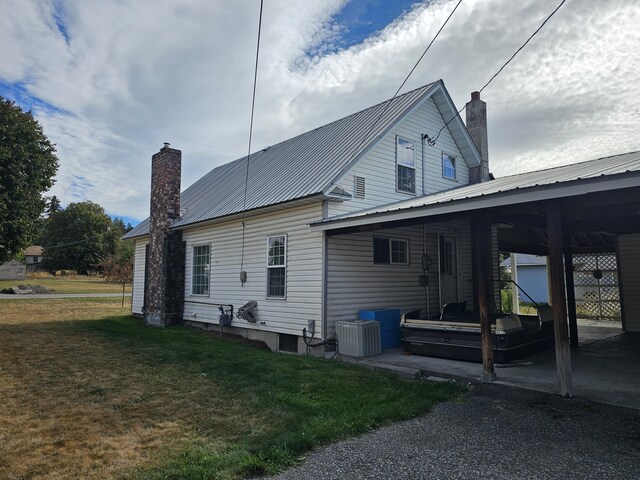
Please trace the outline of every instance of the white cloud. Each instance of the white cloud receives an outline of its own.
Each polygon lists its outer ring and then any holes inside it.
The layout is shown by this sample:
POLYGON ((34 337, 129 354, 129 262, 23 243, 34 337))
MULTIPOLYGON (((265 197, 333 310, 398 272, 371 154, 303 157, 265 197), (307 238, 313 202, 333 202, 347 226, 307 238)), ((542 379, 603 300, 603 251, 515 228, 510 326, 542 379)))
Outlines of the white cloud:
MULTIPOLYGON (((66 203, 84 196, 103 205, 110 213, 143 218, 148 210, 150 156, 166 141, 183 150, 183 188, 213 167, 246 154, 258 13, 257 2, 156 1, 9 0, 0 21, 0 82, 22 82, 30 93, 66 112, 36 111, 50 138, 58 145, 61 166, 54 192, 66 203), (66 42, 54 20, 56 13, 63 19, 70 43, 66 42)), ((491 166, 495 173, 502 175, 640 149, 637 125, 640 108, 640 53, 640 9, 634 0, 570 0, 482 95, 488 104, 491 166)), ((272 144, 390 97, 455 4, 444 0, 416 7, 365 43, 311 60, 304 52, 322 52, 323 45, 340 40, 331 19, 344 3, 340 0, 306 1, 273 0, 265 2, 258 83, 253 150, 272 144)), ((412 77, 406 90, 442 77, 458 107, 489 78, 555 7, 558 1, 465 0, 412 77)))

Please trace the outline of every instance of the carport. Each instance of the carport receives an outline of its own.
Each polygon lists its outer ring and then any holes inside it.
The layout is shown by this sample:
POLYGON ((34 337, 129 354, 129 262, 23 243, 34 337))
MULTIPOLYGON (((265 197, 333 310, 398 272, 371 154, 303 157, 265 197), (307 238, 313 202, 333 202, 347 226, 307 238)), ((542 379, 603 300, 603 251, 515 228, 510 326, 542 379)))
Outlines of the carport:
MULTIPOLYGON (((553 307, 555 340, 555 365, 558 393, 564 396, 574 396, 572 361, 582 364, 573 286, 572 255, 580 253, 616 252, 621 300, 623 334, 620 338, 629 354, 637 351, 637 338, 632 334, 640 332, 640 267, 640 151, 570 165, 500 178, 394 204, 384 207, 316 222, 312 227, 324 230, 329 238, 351 233, 462 220, 470 223, 472 239, 474 307, 480 314, 483 355, 482 379, 492 381, 497 377, 492 355, 490 316, 496 309, 494 295, 497 280, 493 274, 498 261, 497 250, 548 255, 550 302, 553 307)), ((606 355, 615 356, 616 346, 608 349, 606 355)), ((625 359, 614 368, 624 369, 625 359)), ((637 372, 631 375, 637 379, 637 372)))

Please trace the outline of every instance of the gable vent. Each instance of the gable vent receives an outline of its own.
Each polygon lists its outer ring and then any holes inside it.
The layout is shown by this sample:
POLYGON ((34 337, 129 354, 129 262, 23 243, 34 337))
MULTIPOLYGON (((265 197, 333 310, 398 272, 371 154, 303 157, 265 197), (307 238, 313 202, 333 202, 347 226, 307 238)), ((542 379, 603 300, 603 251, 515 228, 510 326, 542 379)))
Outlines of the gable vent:
POLYGON ((358 176, 354 176, 354 198, 365 198, 365 178, 363 177, 358 176))

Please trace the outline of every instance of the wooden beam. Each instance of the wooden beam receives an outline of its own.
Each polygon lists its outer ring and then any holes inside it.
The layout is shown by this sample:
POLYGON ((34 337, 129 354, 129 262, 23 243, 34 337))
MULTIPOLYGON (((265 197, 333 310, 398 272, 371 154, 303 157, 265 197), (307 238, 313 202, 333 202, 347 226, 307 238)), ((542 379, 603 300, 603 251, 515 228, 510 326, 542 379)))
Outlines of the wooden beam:
POLYGON ((477 293, 480 318, 483 367, 482 381, 491 382, 496 379, 493 358, 493 348, 491 330, 491 298, 493 294, 493 276, 491 223, 481 218, 472 218, 471 223, 472 243, 474 264, 476 265, 474 283, 477 293))
POLYGON ((567 305, 569 328, 570 347, 574 349, 579 347, 579 341, 577 323, 577 316, 574 279, 572 257, 572 251, 571 238, 570 234, 565 233, 563 237, 564 262, 565 266, 566 290, 567 305))
POLYGON ((572 381, 571 358, 567 320, 563 259, 563 247, 561 217, 561 212, 557 209, 549 209, 547 213, 547 226, 549 249, 548 268, 550 299, 553 308, 555 343, 556 367, 560 395, 567 397, 572 397, 572 381))

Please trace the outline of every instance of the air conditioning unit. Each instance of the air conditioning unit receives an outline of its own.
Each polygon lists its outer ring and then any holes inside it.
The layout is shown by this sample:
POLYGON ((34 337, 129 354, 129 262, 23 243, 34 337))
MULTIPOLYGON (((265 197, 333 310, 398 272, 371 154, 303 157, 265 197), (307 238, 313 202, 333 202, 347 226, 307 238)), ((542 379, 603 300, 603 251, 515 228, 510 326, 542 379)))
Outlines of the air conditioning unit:
POLYGON ((380 324, 378 321, 340 321, 336 323, 336 331, 338 350, 338 354, 355 357, 364 357, 381 354, 381 347, 380 324))

